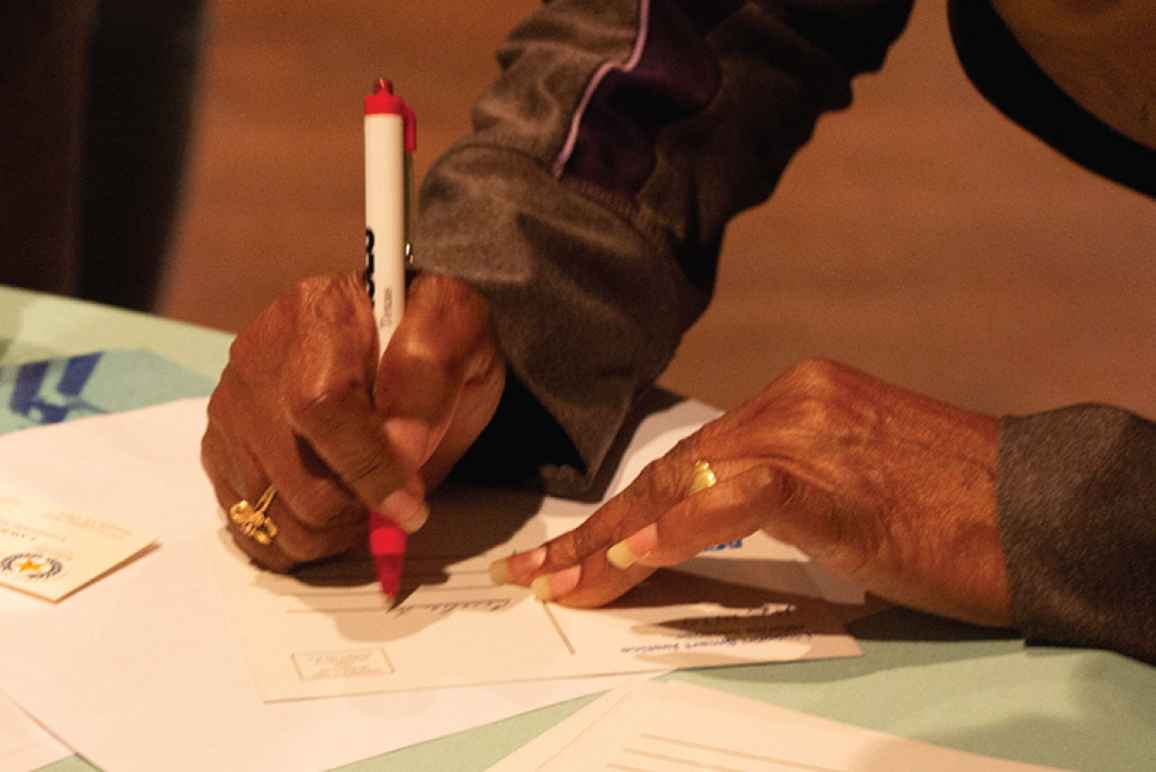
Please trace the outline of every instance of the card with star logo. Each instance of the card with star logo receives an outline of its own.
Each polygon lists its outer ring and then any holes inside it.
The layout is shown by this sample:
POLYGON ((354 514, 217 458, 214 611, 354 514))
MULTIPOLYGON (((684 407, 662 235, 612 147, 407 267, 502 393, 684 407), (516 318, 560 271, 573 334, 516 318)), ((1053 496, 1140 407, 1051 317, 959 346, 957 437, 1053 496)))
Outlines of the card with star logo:
POLYGON ((54 602, 62 599, 120 566, 153 544, 155 539, 141 535, 110 521, 60 507, 44 499, 0 489, 0 585, 29 593, 54 602))

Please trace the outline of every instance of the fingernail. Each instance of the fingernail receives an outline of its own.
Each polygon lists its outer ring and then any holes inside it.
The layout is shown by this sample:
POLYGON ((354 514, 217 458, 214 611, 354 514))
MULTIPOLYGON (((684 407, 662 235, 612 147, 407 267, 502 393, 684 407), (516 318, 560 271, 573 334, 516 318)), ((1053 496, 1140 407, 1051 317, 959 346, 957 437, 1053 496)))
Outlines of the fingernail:
POLYGON ((395 491, 387 497, 377 511, 407 532, 411 534, 421 529, 428 519, 430 512, 428 507, 424 501, 406 489, 402 488, 395 491))
POLYGON ((505 558, 493 562, 489 567, 489 574, 492 584, 496 586, 506 585, 510 582, 511 576, 508 567, 508 562, 505 558))
POLYGON ((499 560, 492 563, 489 570, 491 579, 495 585, 507 584, 512 580, 525 577, 537 570, 544 564, 547 556, 547 550, 544 545, 533 550, 512 555, 508 558, 499 560))
POLYGON ((531 584, 531 590, 537 599, 543 602, 549 601, 568 594, 575 589, 579 581, 581 573, 581 565, 576 565, 561 571, 541 576, 535 579, 531 584))
POLYGON ((620 570, 625 570, 644 558, 656 548, 658 541, 657 524, 651 523, 608 549, 606 555, 608 562, 620 570))

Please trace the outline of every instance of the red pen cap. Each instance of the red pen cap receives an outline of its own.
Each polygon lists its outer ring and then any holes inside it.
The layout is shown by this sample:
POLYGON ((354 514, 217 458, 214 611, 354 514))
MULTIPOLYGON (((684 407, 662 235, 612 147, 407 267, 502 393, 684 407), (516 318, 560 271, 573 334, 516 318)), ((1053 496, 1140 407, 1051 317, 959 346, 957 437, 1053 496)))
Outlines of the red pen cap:
POLYGON ((413 154, 416 150, 416 117, 414 112, 403 99, 395 94, 392 82, 385 79, 378 79, 374 85, 372 93, 364 98, 364 115, 387 114, 399 116, 403 119, 405 148, 406 152, 413 154))

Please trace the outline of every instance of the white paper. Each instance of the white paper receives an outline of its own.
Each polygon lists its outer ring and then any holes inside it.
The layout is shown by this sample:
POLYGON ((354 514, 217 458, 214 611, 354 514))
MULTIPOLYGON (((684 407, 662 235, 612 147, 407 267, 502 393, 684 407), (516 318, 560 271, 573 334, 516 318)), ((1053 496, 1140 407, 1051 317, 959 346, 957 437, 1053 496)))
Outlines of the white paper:
MULTIPOLYGON (((220 559, 210 548, 217 525, 204 514, 217 509, 211 489, 200 468, 199 451, 204 425, 205 400, 189 400, 128 413, 96 417, 0 437, 0 483, 84 511, 115 512, 127 527, 156 535, 161 545, 55 607, 19 593, 0 593, 0 614, 8 626, 30 634, 0 636, 0 681, 13 699, 99 767, 118 770, 243 769, 309 770, 336 766, 624 683, 624 678, 570 679, 266 704, 261 701, 213 576, 220 559)), ((650 452, 661 453, 671 433, 684 434, 713 413, 697 403, 684 403, 646 419, 636 434, 631 463, 650 452)), ((591 510, 576 505, 568 512, 575 525, 591 510)), ((617 488, 635 474, 628 466, 617 478, 617 488)))
POLYGON ((691 567, 707 576, 662 570, 618 602, 604 609, 580 610, 539 603, 525 588, 492 586, 487 567, 497 557, 532 548, 572 527, 576 511, 590 508, 547 498, 541 511, 520 524, 506 524, 500 515, 537 506, 537 498, 508 492, 456 490, 434 499, 429 527, 411 541, 401 601, 392 610, 377 588, 371 559, 348 558, 317 565, 290 577, 256 570, 224 535, 218 576, 232 607, 234 625, 247 649, 258 687, 267 701, 423 688, 558 678, 859 655, 859 647, 839 626, 800 562, 771 560, 778 550, 769 538, 761 534, 717 552, 731 559, 706 558, 691 567), (513 535, 479 555, 469 555, 470 546, 487 544, 486 534, 510 529, 513 535))
POLYGON ((5 695, 0 692, 0 770, 34 770, 72 755, 72 750, 60 742, 30 717, 5 695))
POLYGON ((887 772, 898 769, 943 770, 953 772, 1015 772, 1047 768, 987 757, 909 740, 811 716, 757 701, 683 683, 653 681, 610 691, 492 767, 491 772, 581 772, 592 769, 625 769, 649 772, 680 772, 687 769, 724 769, 739 772, 765 772, 771 770, 801 770, 887 772))
POLYGON ((212 575, 218 559, 207 550, 205 536, 218 526, 203 513, 215 510, 215 499, 199 465, 199 445, 204 426, 205 400, 191 400, 112 416, 92 418, 0 437, 0 481, 26 495, 49 497, 64 505, 94 511, 117 511, 126 526, 155 533, 161 545, 57 606, 18 593, 0 592, 0 615, 8 628, 26 634, 0 636, 0 681, 12 699, 96 765, 109 770, 314 770, 336 766, 622 684, 622 678, 578 679, 499 686, 426 691, 270 705, 262 704, 212 575))
POLYGON ((106 517, 96 517, 91 512, 70 510, 48 500, 14 493, 0 488, 0 585, 41 597, 51 601, 58 601, 105 574, 139 553, 153 542, 153 538, 136 533, 106 517))

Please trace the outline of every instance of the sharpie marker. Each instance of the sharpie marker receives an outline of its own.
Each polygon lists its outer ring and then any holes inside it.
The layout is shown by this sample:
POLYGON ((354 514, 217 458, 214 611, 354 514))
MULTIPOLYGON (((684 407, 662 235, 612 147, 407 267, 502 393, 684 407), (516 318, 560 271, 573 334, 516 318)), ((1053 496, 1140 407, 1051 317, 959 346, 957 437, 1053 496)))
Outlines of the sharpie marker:
MULTIPOLYGON (((416 124, 414 112, 394 91, 390 81, 378 80, 364 102, 366 241, 366 261, 365 280, 378 332, 379 356, 384 352, 401 319, 405 297, 405 266, 411 251, 409 235, 412 155, 416 148, 416 124)), ((369 545, 383 594, 393 597, 399 592, 407 541, 406 532, 377 512, 371 511, 369 517, 369 545)))

